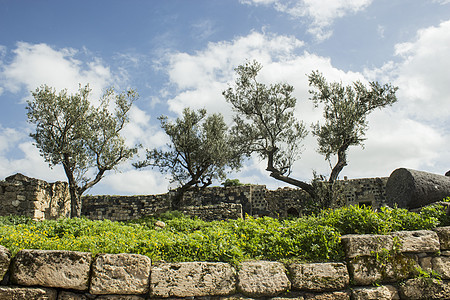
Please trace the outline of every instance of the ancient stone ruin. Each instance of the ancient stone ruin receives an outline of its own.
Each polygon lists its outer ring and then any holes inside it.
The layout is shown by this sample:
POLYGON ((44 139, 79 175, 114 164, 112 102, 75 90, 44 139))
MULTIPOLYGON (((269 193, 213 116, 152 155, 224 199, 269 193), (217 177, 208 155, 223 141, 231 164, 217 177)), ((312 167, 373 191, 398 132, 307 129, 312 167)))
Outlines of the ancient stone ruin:
POLYGON ((446 197, 450 196, 450 177, 426 172, 402 168, 393 171, 386 184, 386 194, 387 200, 386 204, 391 207, 395 205, 401 208, 413 209, 422 207, 442 200, 446 197))
POLYGON ((21 215, 30 217, 37 220, 50 219, 54 219, 62 217, 68 217, 70 214, 70 198, 67 182, 62 182, 48 183, 44 181, 28 177, 19 173, 8 177, 4 181, 0 181, 0 216, 15 215, 21 215))
MULTIPOLYGON (((198 217, 207 220, 240 218, 246 215, 280 217, 299 216, 305 208, 305 204, 309 198, 304 191, 294 188, 280 188, 276 190, 269 190, 263 185, 245 185, 233 187, 213 187, 200 191, 189 191, 184 198, 185 206, 181 209, 185 214, 198 217)), ((70 198, 67 183, 63 182, 48 183, 44 181, 28 177, 21 174, 17 174, 0 181, 0 216, 11 215, 25 215, 37 220, 52 219, 69 216, 70 206, 70 198)), ((108 219, 118 221, 140 218, 169 210, 171 193, 151 195, 117 196, 108 195, 88 196, 83 197, 82 215, 94 220, 108 219)), ((368 178, 339 181, 344 195, 346 205, 365 205, 377 208, 386 202, 385 189, 387 178, 368 178)))
MULTIPOLYGON (((229 187, 212 187, 198 191, 191 191, 185 194, 184 199, 185 206, 180 210, 185 214, 207 220, 228 219, 241 218, 246 215, 279 217, 298 216, 305 210, 305 204, 310 200, 308 195, 300 189, 294 188, 280 188, 276 190, 269 190, 263 185, 245 185, 229 187)), ((431 203, 437 202, 450 195, 450 177, 402 168, 394 171, 390 177, 354 179, 337 181, 336 185, 343 196, 343 201, 338 205, 362 205, 369 206, 375 209, 385 205, 411 209, 425 206, 431 203)), ((25 215, 37 220, 52 219, 69 216, 70 206, 70 200, 67 183, 63 182, 48 183, 44 181, 28 177, 21 174, 17 174, 0 181, 0 216, 11 215, 25 215)), ((107 219, 117 221, 135 219, 167 211, 170 207, 171 192, 164 194, 150 195, 117 196, 107 195, 87 196, 83 197, 82 215, 94 220, 107 219)))

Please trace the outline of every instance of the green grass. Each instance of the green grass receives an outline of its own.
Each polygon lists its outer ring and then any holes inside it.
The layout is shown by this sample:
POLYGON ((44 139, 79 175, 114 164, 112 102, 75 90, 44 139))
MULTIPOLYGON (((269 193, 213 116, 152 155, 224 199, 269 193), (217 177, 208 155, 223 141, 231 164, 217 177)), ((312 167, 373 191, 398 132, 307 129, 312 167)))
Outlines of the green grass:
POLYGON ((98 253, 136 253, 148 256, 153 260, 178 261, 220 261, 234 263, 248 259, 320 261, 343 261, 343 252, 340 241, 341 236, 347 234, 386 234, 393 231, 429 229, 450 224, 448 217, 440 206, 433 206, 424 210, 419 214, 402 209, 394 209, 384 208, 377 212, 369 208, 350 206, 333 210, 325 210, 316 215, 296 219, 280 220, 266 217, 260 218, 248 217, 244 220, 234 220, 209 222, 188 218, 178 213, 165 214, 157 218, 152 217, 126 222, 94 221, 83 218, 40 221, 35 221, 22 217, 0 217, 0 244, 8 248, 14 254, 23 249, 71 250, 98 253), (167 223, 165 229, 155 229, 154 222, 159 219, 167 223))

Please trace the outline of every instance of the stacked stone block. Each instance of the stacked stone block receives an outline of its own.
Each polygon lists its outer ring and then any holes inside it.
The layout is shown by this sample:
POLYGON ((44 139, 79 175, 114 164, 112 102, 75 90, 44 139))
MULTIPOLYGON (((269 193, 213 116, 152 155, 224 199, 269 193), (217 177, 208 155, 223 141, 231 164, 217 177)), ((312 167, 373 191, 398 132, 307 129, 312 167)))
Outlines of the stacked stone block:
POLYGON ((267 204, 267 215, 275 218, 280 217, 286 217, 291 216, 296 217, 300 216, 306 204, 310 201, 310 197, 304 190, 285 187, 273 191, 269 190, 266 191, 265 197, 267 204))
POLYGON ((208 205, 216 205, 222 203, 230 203, 241 204, 244 214, 252 215, 255 204, 263 201, 264 199, 265 186, 261 185, 245 185, 243 186, 221 187, 211 187, 206 189, 194 191, 190 191, 185 194, 183 198, 185 205, 190 206, 196 206, 198 207, 208 205))
POLYGON ((170 208, 169 194, 161 194, 159 195, 149 195, 127 196, 102 195, 96 196, 86 196, 82 198, 83 202, 82 209, 82 215, 92 220, 102 220, 106 219, 114 221, 122 221, 136 219, 166 211, 170 208))
MULTIPOLYGON (((213 187, 202 190, 187 192, 184 197, 185 209, 188 214, 211 220, 235 218, 237 213, 235 204, 242 206, 242 215, 281 217, 301 215, 305 205, 309 200, 309 196, 304 191, 294 188, 281 188, 274 191, 267 190, 265 185, 246 185, 234 187, 213 187), (207 215, 205 207, 214 208, 207 215), (197 207, 198 211, 192 208, 197 207), (232 212, 230 215, 227 210, 232 212), (217 216, 213 215, 217 212, 217 216)), ((67 183, 63 182, 48 183, 44 181, 17 174, 0 181, 0 216, 13 215, 22 215, 31 217, 38 220, 66 217, 70 216, 70 198, 67 183)), ((94 220, 100 220, 107 219, 115 221, 121 221, 139 218, 167 211, 170 207, 170 199, 172 192, 167 194, 153 195, 120 196, 104 195, 83 197, 82 215, 94 220)), ((375 208, 380 206, 385 200, 385 178, 345 180, 338 183, 343 185, 348 204, 370 203, 375 208)))
POLYGON ((100 254, 94 257, 90 253, 69 251, 22 250, 13 259, 7 248, 0 246, 0 299, 147 299, 152 298, 161 299, 214 297, 224 299, 274 298, 279 299, 365 299, 450 299, 450 227, 444 227, 431 231, 396 232, 390 235, 349 235, 341 237, 346 257, 344 262, 310 263, 286 263, 263 261, 245 261, 236 266, 219 262, 181 262, 177 263, 157 262, 152 263, 148 257, 134 254, 100 254), (439 273, 440 278, 422 275, 432 271, 439 273))
POLYGON ((27 177, 21 174, 17 174, 6 178, 4 181, 0 181, 0 216, 17 215, 22 215, 30 217, 37 220, 52 219, 69 216, 70 212, 70 197, 67 183, 63 182, 48 183, 44 181, 27 177))
POLYGON ((216 205, 196 206, 190 206, 181 208, 181 212, 185 215, 198 218, 207 221, 221 220, 236 219, 243 219, 243 212, 241 204, 227 203, 221 203, 216 205))
POLYGON ((386 203, 386 185, 389 177, 381 177, 379 178, 371 178, 355 179, 338 181, 337 183, 339 187, 342 191, 344 195, 346 205, 363 205, 370 206, 376 209, 380 207, 386 203))

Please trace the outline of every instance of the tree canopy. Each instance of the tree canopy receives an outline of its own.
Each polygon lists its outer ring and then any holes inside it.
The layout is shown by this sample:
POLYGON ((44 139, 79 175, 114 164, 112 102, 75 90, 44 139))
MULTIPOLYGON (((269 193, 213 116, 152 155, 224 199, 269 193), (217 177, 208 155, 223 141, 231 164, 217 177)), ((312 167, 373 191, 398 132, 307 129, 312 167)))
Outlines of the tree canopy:
POLYGON ((214 114, 207 116, 206 109, 202 109, 195 111, 187 108, 183 110, 182 117, 178 118, 173 122, 169 121, 166 116, 159 117, 162 128, 170 139, 165 150, 157 149, 147 150, 146 160, 133 164, 138 168, 149 166, 158 168, 163 173, 171 175, 171 181, 177 183, 179 186, 176 191, 176 195, 172 203, 173 208, 179 208, 184 193, 189 190, 195 188, 204 188, 212 184, 213 180, 218 179, 225 179, 227 169, 232 170, 238 169, 241 166, 242 156, 237 150, 221 114, 214 114))
MULTIPOLYGON (((316 179, 312 184, 290 177, 293 164, 300 156, 302 139, 308 134, 303 122, 297 120, 295 113, 296 100, 292 95, 293 87, 286 83, 280 83, 267 85, 259 82, 257 76, 262 67, 258 62, 254 61, 238 66, 235 70, 238 76, 234 86, 224 91, 223 95, 237 113, 234 118, 234 124, 232 131, 240 142, 242 152, 247 154, 256 153, 262 158, 267 160, 267 166, 266 170, 270 172, 270 176, 303 189, 315 199, 318 195, 316 179)), ((318 123, 312 125, 312 132, 317 138, 319 146, 318 152, 324 155, 328 161, 332 155, 337 155, 338 159, 332 170, 328 181, 332 183, 337 179, 340 172, 347 163, 347 151, 350 146, 362 145, 367 127, 367 115, 376 109, 391 105, 397 101, 395 94, 398 88, 388 84, 382 85, 377 82, 370 82, 368 87, 358 81, 348 86, 344 86, 340 83, 327 83, 321 72, 315 71, 308 76, 309 80, 311 98, 316 107, 323 104, 324 114, 324 124, 318 123)))
POLYGON ((290 177, 294 161, 298 159, 301 152, 301 144, 307 133, 305 125, 296 119, 294 114, 296 99, 292 96, 293 86, 286 83, 272 84, 268 86, 258 81, 257 76, 262 67, 260 63, 254 61, 238 66, 235 70, 238 76, 234 88, 230 87, 222 93, 237 113, 234 118, 235 124, 232 129, 233 134, 240 140, 241 150, 247 154, 256 153, 263 159, 267 159, 267 169, 274 178, 300 187, 312 193, 312 187, 308 184, 290 177))
POLYGON ((99 182, 107 171, 114 169, 119 163, 130 158, 137 152, 136 148, 127 147, 120 133, 128 121, 128 113, 132 104, 138 97, 137 92, 130 90, 117 94, 112 87, 106 91, 100 100, 100 105, 94 107, 89 100, 91 90, 88 85, 79 88, 77 93, 68 96, 67 90, 63 90, 58 93, 51 87, 44 85, 32 92, 33 99, 27 101, 28 121, 36 126, 36 131, 30 134, 41 154, 51 167, 57 165, 62 164, 68 180, 71 199, 71 217, 79 217, 81 213, 81 195, 87 190, 99 182))
POLYGON ((329 182, 333 182, 337 179, 339 174, 347 164, 347 151, 350 146, 362 145, 366 131, 368 127, 367 121, 367 117, 373 110, 391 105, 397 101, 395 94, 398 88, 388 84, 381 85, 379 82, 370 82, 368 88, 359 80, 350 85, 344 86, 339 82, 328 83, 322 74, 317 71, 313 71, 308 77, 310 86, 315 89, 310 90, 311 98, 316 107, 323 103, 323 113, 324 121, 312 125, 312 132, 317 138, 319 147, 318 152, 323 155, 329 161, 332 155, 337 155, 337 161, 330 174, 329 182))

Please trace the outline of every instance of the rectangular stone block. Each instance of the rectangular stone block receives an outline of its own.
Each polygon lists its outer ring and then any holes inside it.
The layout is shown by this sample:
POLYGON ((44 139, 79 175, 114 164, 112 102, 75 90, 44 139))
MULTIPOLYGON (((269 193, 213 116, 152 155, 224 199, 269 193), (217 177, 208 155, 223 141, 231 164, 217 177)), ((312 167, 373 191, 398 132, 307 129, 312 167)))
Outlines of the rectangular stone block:
POLYGON ((57 300, 57 291, 52 289, 44 288, 30 288, 26 287, 8 286, 0 286, 0 299, 5 300, 26 300, 30 299, 35 300, 57 300))
POLYGON ((252 297, 272 297, 286 291, 291 288, 291 284, 286 274, 286 270, 283 264, 278 262, 262 261, 249 261, 241 263, 239 272, 238 273, 238 288, 243 294, 252 297))
POLYGON ((292 289, 311 291, 321 291, 344 290, 349 284, 349 276, 347 266, 342 263, 313 263, 301 264, 295 263, 289 265, 289 268, 292 280, 292 289))
POLYGON ((90 291, 93 294, 144 294, 148 292, 149 288, 149 282, 151 267, 151 261, 149 257, 143 255, 133 254, 100 254, 95 259, 93 264, 90 291))
POLYGON ((351 279, 355 285, 370 285, 380 283, 393 282, 406 279, 410 277, 418 266, 417 261, 410 257, 399 254, 392 254, 394 255, 380 256, 373 256, 357 257, 348 262, 348 267, 351 279))
POLYGON ((196 262, 182 262, 180 263, 163 263, 152 267, 151 276, 151 293, 153 297, 191 297, 214 296, 228 295, 234 293, 236 286, 236 270, 228 264, 224 263, 196 262))
POLYGON ((90 298, 84 294, 80 294, 67 291, 60 291, 58 295, 58 300, 90 300, 90 298))
POLYGON ((440 246, 439 239, 437 233, 433 231, 423 230, 417 231, 401 231, 392 233, 392 236, 398 238, 400 243, 400 251, 405 253, 408 252, 410 253, 437 252, 440 250, 440 246))
POLYGON ((341 241, 343 245, 345 253, 347 258, 351 259, 360 256, 369 256, 380 251, 385 250, 389 251, 392 250, 393 244, 393 240, 392 236, 386 235, 358 235, 352 234, 350 235, 345 235, 341 237, 341 241))
POLYGON ((384 286, 374 287, 357 287, 352 290, 352 300, 395 300, 400 299, 397 289, 394 286, 388 285, 384 286))
MULTIPOLYGON (((303 294, 299 297, 293 298, 296 300, 350 300, 351 293, 348 291, 333 291, 335 292, 314 293, 305 293, 303 294)), ((282 297, 283 300, 288 300, 288 298, 283 299, 282 297)), ((278 298, 274 298, 272 299, 276 299, 278 298)))
POLYGON ((450 226, 445 226, 447 227, 443 227, 435 228, 434 230, 437 234, 439 238, 440 245, 440 249, 443 251, 450 250, 450 226))
POLYGON ((416 278, 408 280, 402 284, 399 288, 401 299, 417 300, 422 299, 450 299, 450 283, 445 281, 435 279, 427 278, 416 278))
POLYGON ((450 280, 450 257, 433 257, 431 261, 432 267, 432 269, 440 275, 442 279, 450 280))
POLYGON ((94 299, 99 300, 145 300, 146 298, 140 296, 134 295, 104 295, 96 298, 94 299))
POLYGON ((50 251, 46 250, 22 250, 17 253, 13 262, 11 277, 12 282, 19 285, 32 286, 55 287, 60 288, 78 290, 88 290, 89 274, 92 258, 91 253, 83 252, 54 250, 50 251))
POLYGON ((11 254, 9 250, 5 247, 0 245, 0 283, 8 270, 10 265, 11 258, 11 254))

